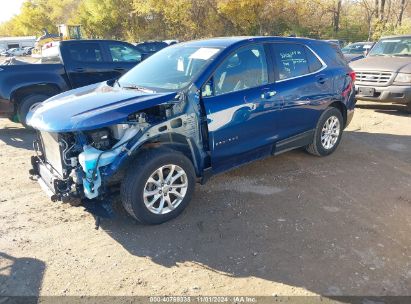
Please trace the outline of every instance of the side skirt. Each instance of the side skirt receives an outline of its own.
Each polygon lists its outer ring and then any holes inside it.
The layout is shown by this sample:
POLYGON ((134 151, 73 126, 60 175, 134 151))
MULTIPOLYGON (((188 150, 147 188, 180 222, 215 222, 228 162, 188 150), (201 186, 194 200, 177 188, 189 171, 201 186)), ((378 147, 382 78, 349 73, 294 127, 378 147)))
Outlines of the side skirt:
POLYGON ((315 129, 314 129, 299 134, 283 140, 277 142, 274 147, 272 153, 273 155, 277 155, 291 150, 297 148, 309 145, 313 142, 315 131, 315 129))

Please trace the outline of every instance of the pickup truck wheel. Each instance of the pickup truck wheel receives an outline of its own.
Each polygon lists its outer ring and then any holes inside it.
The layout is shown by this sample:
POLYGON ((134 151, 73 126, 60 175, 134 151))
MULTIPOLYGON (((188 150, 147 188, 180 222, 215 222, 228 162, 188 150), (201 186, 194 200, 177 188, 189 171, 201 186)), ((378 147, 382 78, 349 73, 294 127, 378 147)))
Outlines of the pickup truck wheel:
POLYGON ((320 117, 315 131, 314 138, 312 143, 305 148, 310 153, 317 156, 325 156, 330 154, 334 152, 339 144, 342 135, 343 127, 343 118, 341 112, 337 108, 331 107, 326 109, 320 117))
POLYGON ((50 96, 42 94, 34 94, 26 97, 21 100, 18 106, 17 111, 17 117, 20 123, 22 123, 25 128, 30 128, 30 126, 28 126, 26 121, 26 117, 29 111, 36 106, 47 99, 51 97, 50 96))
POLYGON ((160 224, 176 217, 184 210, 190 201, 194 190, 195 182, 195 172, 192 163, 186 156, 179 152, 167 149, 160 149, 156 150, 147 150, 138 157, 137 162, 132 165, 128 170, 121 186, 121 198, 123 206, 129 214, 143 224, 160 224))

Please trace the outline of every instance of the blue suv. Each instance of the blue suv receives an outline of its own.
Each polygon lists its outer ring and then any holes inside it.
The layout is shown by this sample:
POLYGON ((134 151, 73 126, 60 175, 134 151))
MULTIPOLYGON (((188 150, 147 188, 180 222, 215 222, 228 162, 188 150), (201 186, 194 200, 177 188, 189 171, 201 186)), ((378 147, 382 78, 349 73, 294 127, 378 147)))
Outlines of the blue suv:
POLYGON ((318 40, 276 37, 228 37, 186 42, 163 49, 142 62, 120 78, 69 91, 53 97, 31 110, 28 116, 28 123, 39 132, 35 142, 36 156, 31 157, 33 167, 30 172, 54 201, 76 199, 89 206, 109 206, 116 185, 120 185, 121 201, 127 212, 142 223, 158 224, 174 218, 183 211, 191 199, 196 182, 204 183, 210 176, 258 159, 300 147, 317 156, 325 156, 334 152, 340 142, 343 130, 351 121, 355 105, 354 86, 355 74, 347 65, 338 47, 318 40))

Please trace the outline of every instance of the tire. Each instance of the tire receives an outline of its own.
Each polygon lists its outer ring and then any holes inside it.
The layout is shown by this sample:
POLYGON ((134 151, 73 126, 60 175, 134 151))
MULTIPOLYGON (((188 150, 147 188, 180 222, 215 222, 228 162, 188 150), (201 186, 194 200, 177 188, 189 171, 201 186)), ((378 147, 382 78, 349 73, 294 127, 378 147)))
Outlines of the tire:
POLYGON ((17 117, 20 123, 26 128, 31 128, 31 127, 27 125, 26 118, 27 115, 29 111, 33 106, 42 102, 49 98, 50 98, 50 96, 43 94, 34 94, 26 97, 21 100, 18 106, 17 111, 17 117))
POLYGON ((144 224, 160 224, 170 220, 178 216, 186 207, 190 201, 195 188, 195 172, 191 161, 183 154, 172 149, 156 149, 146 150, 137 157, 135 163, 128 168, 121 186, 121 201, 126 211, 135 219, 144 224), (184 174, 172 182, 170 188, 167 187, 167 179, 171 170, 171 165, 175 165, 172 176, 177 178, 177 174, 184 174), (160 169, 163 175, 164 186, 161 186, 160 179, 158 173, 160 169), (183 185, 187 183, 187 188, 173 188, 172 185, 183 185), (160 208, 162 201, 165 208, 160 208), (173 194, 178 192, 180 198, 173 194), (147 195, 150 193, 157 193, 152 195, 147 195))
POLYGON ((313 142, 305 148, 308 153, 318 156, 325 156, 329 155, 335 151, 339 144, 341 140, 344 125, 343 118, 341 113, 338 109, 333 107, 329 107, 323 112, 318 121, 315 132, 313 142), (326 128, 326 123, 328 122, 330 127, 332 123, 338 124, 338 130, 335 128, 331 128, 332 132, 329 130, 325 131, 322 129, 326 128), (331 133, 328 137, 326 133, 327 131, 331 133), (326 138, 323 142, 322 138, 326 138), (331 138, 328 142, 327 138, 331 138))
POLYGON ((410 103, 406 105, 406 112, 409 114, 411 114, 411 103, 410 103))

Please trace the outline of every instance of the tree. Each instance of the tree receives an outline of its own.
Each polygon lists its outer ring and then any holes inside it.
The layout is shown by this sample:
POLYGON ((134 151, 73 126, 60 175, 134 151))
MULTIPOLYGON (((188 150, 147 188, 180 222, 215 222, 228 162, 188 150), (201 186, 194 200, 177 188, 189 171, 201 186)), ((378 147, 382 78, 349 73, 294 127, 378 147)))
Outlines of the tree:
POLYGON ((141 40, 161 39, 176 39, 185 40, 217 36, 244 35, 294 35, 316 38, 337 38, 349 41, 377 38, 383 33, 406 29, 410 22, 411 11, 407 0, 353 0, 347 1, 335 0, 167 0, 26 0, 23 4, 20 14, 0 25, 0 35, 6 36, 17 35, 41 35, 43 27, 50 32, 56 33, 58 24, 67 23, 82 24, 83 36, 91 38, 111 38, 127 40, 134 42, 141 40))
POLYGON ((339 29, 339 25, 340 17, 341 10, 342 0, 337 0, 336 9, 335 7, 334 16, 334 32, 337 33, 338 33, 339 29))

